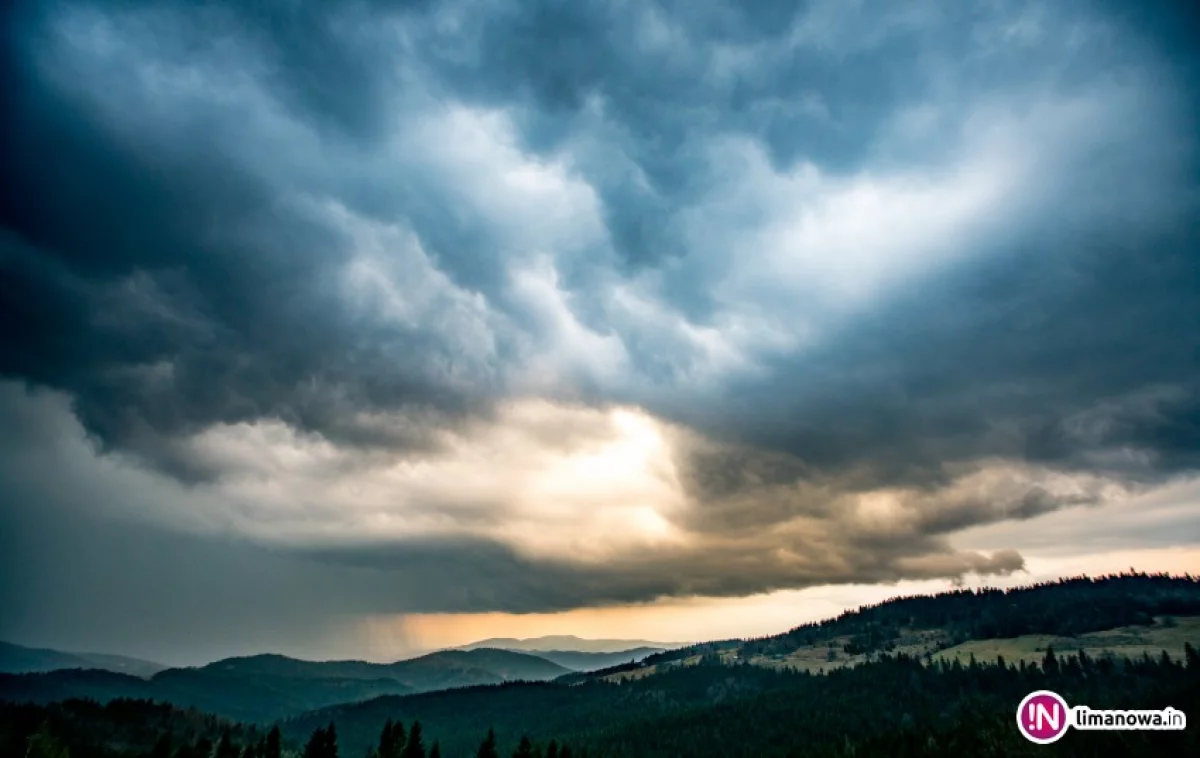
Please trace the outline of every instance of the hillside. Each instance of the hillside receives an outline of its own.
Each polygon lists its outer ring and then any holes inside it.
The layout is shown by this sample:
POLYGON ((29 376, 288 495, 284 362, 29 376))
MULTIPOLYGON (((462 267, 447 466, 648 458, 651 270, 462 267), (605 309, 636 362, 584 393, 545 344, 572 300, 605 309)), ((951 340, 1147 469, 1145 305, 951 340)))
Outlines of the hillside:
POLYGON ((104 703, 123 698, 145 698, 182 707, 196 707, 223 717, 251 722, 266 722, 337 703, 355 702, 380 696, 401 694, 414 691, 392 680, 370 680, 335 678, 305 678, 262 676, 220 676, 197 670, 169 669, 148 680, 110 672, 83 670, 64 670, 40 674, 0 675, 0 701, 46 704, 73 698, 84 698, 104 703))
POLYGON ((544 680, 568 673, 568 669, 538 656, 513 651, 493 649, 439 651, 410 659, 384 664, 353 660, 337 661, 308 661, 270 654, 224 659, 196 669, 174 669, 173 672, 195 672, 218 677, 276 677, 302 679, 392 680, 414 691, 516 680, 544 680))
POLYGON ((281 738, 266 729, 229 722, 201 712, 123 699, 104 705, 74 701, 46 706, 0 704, 0 755, 85 758, 207 758, 211 757, 298 758, 313 735, 334 740, 340 756, 361 756, 376 743, 386 721, 400 722, 401 745, 419 719, 424 750, 386 753, 427 757, 434 743, 447 758, 474 756, 488 728, 495 728, 497 755, 510 756, 523 736, 532 738, 528 755, 600 758, 719 757, 814 758, 933 756, 959 757, 1123 756, 1127 758, 1199 754, 1200 732, 1071 732, 1051 749, 1026 743, 1012 726, 1012 708, 1026 692, 1046 687, 1064 695, 1069 702, 1101 707, 1176 707, 1188 714, 1200 711, 1200 654, 1189 648, 1185 662, 1147 658, 1127 662, 1049 656, 1039 665, 927 663, 901 654, 822 675, 719 664, 713 656, 701 664, 623 685, 595 682, 572 687, 554 683, 519 683, 398 697, 327 709, 284 723, 281 738))
MULTIPOLYGON (((1010 589, 959 590, 932 595, 899 598, 853 610, 826 621, 802 625, 778 635, 754 639, 707 642, 651 655, 641 662, 592 672, 591 677, 639 678, 677 666, 695 664, 704 656, 715 655, 727 662, 742 662, 774 668, 797 668, 814 671, 863 663, 884 652, 900 652, 929 659, 970 641, 1014 639, 1040 635, 1043 647, 1057 638, 1066 649, 1078 649, 1070 640, 1098 632, 1120 630, 1128 642, 1145 636, 1144 645, 1156 650, 1171 649, 1178 655, 1185 640, 1197 644, 1192 626, 1172 632, 1152 631, 1157 624, 1174 623, 1177 617, 1200 617, 1200 578, 1137 573, 1095 577, 1079 577, 1010 589), (1183 638, 1191 629, 1194 637, 1183 638)), ((1096 654, 1113 647, 1114 641, 1097 639, 1083 649, 1096 654)))
MULTIPOLYGON (((871 663, 818 674, 721 663, 716 658, 623 684, 591 681, 575 686, 553 683, 514 684, 387 698, 324 710, 282 723, 284 734, 299 742, 316 728, 334 722, 344 755, 360 755, 373 744, 385 720, 420 721, 426 739, 440 739, 444 756, 471 756, 481 732, 493 727, 505 756, 524 734, 543 745, 554 739, 588 751, 590 758, 605 756, 768 756, 1031 756, 1046 755, 1019 736, 1011 721, 1017 702, 1030 691, 1046 688, 1061 693, 1068 701, 1097 707, 1160 708, 1170 705, 1192 714, 1200 709, 1200 659, 1193 650, 1186 665, 1158 658, 1126 662, 1055 657, 1053 666, 927 664, 912 657, 887 655, 871 663)), ((1055 755, 1187 756, 1200 747, 1197 729, 1179 733, 1073 733, 1056 746, 1055 755)))
POLYGON ((481 649, 468 651, 444 651, 390 664, 349 661, 311 662, 273 654, 227 659, 196 668, 167 669, 146 680, 110 672, 88 671, 58 671, 40 674, 0 675, 0 700, 46 703, 76 697, 106 702, 115 698, 148 698, 185 707, 195 707, 226 717, 252 722, 267 722, 335 704, 359 701, 377 697, 519 680, 546 680, 570 673, 568 669, 535 656, 510 651, 481 649))
POLYGON ((140 756, 187 758, 207 758, 224 739, 230 744, 264 746, 269 738, 267 732, 198 711, 142 701, 116 700, 104 705, 92 702, 75 700, 46 706, 27 704, 0 704, 0 756, 69 756, 73 758, 134 758, 140 756))
MULTIPOLYGON (((285 732, 298 737, 320 724, 335 721, 349 749, 364 749, 386 718, 419 719, 431 733, 445 734, 446 746, 469 751, 468 743, 456 744, 454 734, 473 735, 490 726, 509 744, 527 733, 545 741, 552 737, 612 754, 649 755, 788 755, 777 746, 797 743, 799 724, 842 722, 845 738, 885 741, 913 734, 898 727, 909 721, 965 750, 966 722, 1008 747, 993 755, 1020 755, 1026 745, 1011 741, 1011 710, 1025 693, 1044 685, 1085 703, 1159 703, 1166 689, 1140 680, 1177 677, 1177 696, 1154 707, 1197 700, 1200 679, 1194 648, 1200 645, 1200 580, 1133 573, 1092 579, 1083 577, 1009 590, 967 590, 892 600, 768 638, 714 642, 652 655, 645 664, 622 665, 607 671, 563 676, 553 683, 492 687, 389 698, 324 710, 285 723, 285 732), (1056 642, 1067 657, 1065 665, 1044 671, 1041 665, 1056 642), (986 645, 1007 645, 1004 662, 982 654, 986 645), (730 747, 731 734, 747 740, 730 747), (973 661, 967 647, 980 645, 973 661), (1179 661, 1189 660, 1185 676, 1179 661), (842 710, 859 712, 852 720, 842 710)), ((1080 735, 1078 742, 1087 743, 1094 735, 1080 735)))
MULTIPOLYGON (((568 669, 539 656, 510 650, 480 648, 469 650, 447 650, 392 664, 392 670, 399 670, 397 677, 409 682, 408 677, 419 677, 418 681, 427 682, 433 678, 449 682, 448 673, 461 672, 487 671, 499 677, 501 681, 524 680, 547 680, 568 673, 568 669)), ((457 683, 448 684, 444 686, 465 686, 457 683)))
POLYGON ((116 655, 93 653, 74 653, 42 648, 32 648, 0 641, 0 673, 10 674, 37 673, 67 669, 98 669, 128 674, 135 676, 148 677, 166 668, 161 664, 139 659, 116 655))

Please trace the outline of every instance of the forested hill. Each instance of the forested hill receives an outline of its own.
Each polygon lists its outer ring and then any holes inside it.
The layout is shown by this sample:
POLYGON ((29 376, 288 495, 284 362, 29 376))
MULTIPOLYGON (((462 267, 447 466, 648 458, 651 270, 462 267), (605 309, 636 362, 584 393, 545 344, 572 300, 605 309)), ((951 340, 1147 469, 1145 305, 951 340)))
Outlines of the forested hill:
MULTIPOLYGON (((1008 591, 965 591, 886 602, 775 637, 692 648, 690 656, 610 676, 491 685, 369 700, 320 709, 279 723, 283 741, 270 748, 266 727, 240 727, 142 703, 30 705, 0 704, 0 754, 43 758, 107 758, 361 758, 432 758, 435 742, 439 758, 563 757, 562 745, 570 746, 572 758, 666 758, 670 756, 862 758, 866 756, 1139 756, 1200 755, 1200 732, 1193 724, 1179 732, 1070 732, 1050 748, 1027 743, 1015 728, 1014 712, 1022 697, 1034 690, 1053 689, 1069 702, 1098 708, 1157 709, 1172 706, 1194 719, 1200 708, 1200 589, 1193 577, 1130 574, 1094 579, 1079 578, 1008 591), (959 638, 1001 629, 1009 634, 1003 654, 983 653, 979 639, 946 646, 959 638), (422 725, 416 747, 398 748, 396 724, 403 724, 410 743, 416 721, 422 725), (811 650, 819 651, 822 667, 804 665, 811 650), (772 644, 785 651, 772 658, 762 653, 772 644), (155 737, 156 730, 170 733, 166 742, 155 737)), ((234 661, 243 683, 292 667, 288 660, 263 657, 234 661)), ((299 688, 307 671, 288 676, 289 688, 299 688)), ((353 667, 336 671, 341 676, 354 675, 353 667)))
POLYGON ((533 655, 503 650, 479 649, 442 651, 385 665, 358 661, 306 662, 274 654, 225 659, 199 668, 168 669, 145 679, 105 671, 87 670, 62 670, 36 674, 0 675, 0 700, 45 703, 72 698, 88 698, 103 702, 116 698, 147 698, 186 707, 196 707, 225 717, 254 722, 267 722, 329 705, 359 701, 390 694, 401 694, 517 680, 547 680, 569 673, 568 669, 533 655))
POLYGON ((931 595, 900 598, 856 609, 829 621, 799 626, 782 635, 748 641, 745 645, 786 648, 797 641, 876 632, 907 627, 940 629, 959 639, 1005 638, 1031 634, 1070 636, 1124 626, 1151 624, 1155 615, 1186 616, 1200 615, 1200 577, 1132 572, 1095 578, 1081 576, 1011 589, 960 590, 931 595))
POLYGON ((590 682, 577 686, 548 683, 510 684, 379 700, 321 711, 283 724, 282 731, 242 726, 196 712, 140 701, 116 700, 104 706, 80 701, 48 705, 0 704, 0 755, 33 758, 476 758, 665 758, 684 755, 693 758, 847 758, 929 756, 986 758, 1056 756, 1146 757, 1200 755, 1200 729, 1166 732, 1069 732, 1050 749, 1024 741, 1012 720, 1019 700, 1031 691, 1050 688, 1071 703, 1100 708, 1176 708, 1188 714, 1200 713, 1200 655, 1189 645, 1183 660, 1145 656, 1136 660, 1095 660, 1085 655, 1058 656, 1048 651, 1039 665, 986 662, 927 664, 899 653, 858 667, 818 674, 719 664, 711 657, 701 664, 622 684, 590 682))
POLYGON ((1184 732, 1070 733, 1051 749, 1025 742, 1012 718, 1022 697, 1032 691, 1050 688, 1072 703, 1101 708, 1177 708, 1190 715, 1200 711, 1200 657, 1189 647, 1186 662, 1161 656, 1128 661, 1048 654, 1041 665, 988 662, 926 664, 905 655, 885 655, 871 663, 821 674, 717 663, 711 656, 695 666, 679 667, 659 675, 621 683, 593 681, 574 686, 551 683, 514 684, 387 698, 318 712, 283 724, 283 734, 298 743, 322 726, 334 722, 345 756, 358 757, 376 743, 382 725, 389 719, 421 722, 426 740, 439 739, 443 756, 475 757, 480 732, 494 728, 504 756, 511 755, 524 735, 540 746, 554 739, 591 758, 745 757, 766 758, 821 758, 935 756, 983 758, 1021 756, 1153 756, 1200 755, 1200 732, 1191 725, 1184 732))
POLYGON ((782 634, 754 639, 710 642, 654 654, 641 661, 591 673, 594 678, 675 663, 710 654, 729 655, 752 662, 783 658, 804 647, 819 647, 836 640, 838 653, 860 654, 893 650, 918 641, 923 644, 908 652, 925 653, 932 647, 941 650, 969 640, 1011 638, 1032 635, 1072 636, 1122 627, 1151 626, 1157 616, 1200 616, 1200 577, 1132 572, 1094 577, 1081 576, 1008 589, 962 589, 930 595, 902 597, 848 611, 833 619, 798 626, 782 634))
POLYGON ((102 705, 94 701, 73 700, 47 705, 0 703, 0 756, 19 758, 239 758, 246 753, 245 746, 251 746, 250 754, 257 758, 280 758, 288 752, 277 729, 262 730, 227 720, 193 709, 182 709, 165 704, 139 700, 116 699, 102 705))

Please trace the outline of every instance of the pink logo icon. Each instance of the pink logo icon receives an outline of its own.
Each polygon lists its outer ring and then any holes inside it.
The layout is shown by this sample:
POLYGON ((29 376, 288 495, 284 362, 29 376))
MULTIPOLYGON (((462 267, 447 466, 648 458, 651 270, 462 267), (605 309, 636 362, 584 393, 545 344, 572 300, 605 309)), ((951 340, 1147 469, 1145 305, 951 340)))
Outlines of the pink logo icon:
POLYGON ((1037 744, 1049 744, 1059 739, 1066 731, 1069 725, 1070 713, 1068 705, 1062 697, 1051 691, 1042 690, 1030 693, 1021 702, 1017 710, 1016 719, 1019 730, 1029 740, 1037 744))

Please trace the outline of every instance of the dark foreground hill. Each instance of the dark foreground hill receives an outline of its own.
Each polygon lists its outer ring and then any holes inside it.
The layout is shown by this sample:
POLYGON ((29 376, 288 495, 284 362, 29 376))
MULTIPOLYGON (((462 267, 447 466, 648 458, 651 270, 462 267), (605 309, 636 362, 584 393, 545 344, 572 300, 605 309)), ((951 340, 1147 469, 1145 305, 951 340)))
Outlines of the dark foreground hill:
MULTIPOLYGON (((102 705, 92 701, 75 700, 47 705, 0 703, 0 757, 36 758, 210 758, 219 745, 223 748, 222 756, 229 756, 231 746, 266 746, 270 733, 192 709, 185 710, 164 704, 118 699, 102 705)), ((265 751, 252 750, 262 758, 265 751)))
POLYGON ((64 670, 41 674, 0 675, 0 700, 45 703, 72 698, 88 698, 103 702, 116 698, 147 698, 186 707, 195 707, 230 718, 253 722, 266 722, 334 704, 356 702, 384 695, 394 695, 519 680, 547 680, 568 673, 569 669, 531 655, 501 650, 482 649, 466 651, 444 651, 390 664, 377 664, 360 661, 310 662, 272 654, 228 659, 197 668, 167 669, 147 680, 104 671, 64 670))

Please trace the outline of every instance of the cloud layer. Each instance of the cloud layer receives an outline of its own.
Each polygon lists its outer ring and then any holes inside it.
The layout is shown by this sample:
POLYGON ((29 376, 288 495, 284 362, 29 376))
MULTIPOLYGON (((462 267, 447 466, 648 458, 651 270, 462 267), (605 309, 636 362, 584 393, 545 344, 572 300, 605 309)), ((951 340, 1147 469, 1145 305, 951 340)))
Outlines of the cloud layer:
MULTIPOLYGON (((404 2, 253 4, 249 3, 19 2, 3 13, 5 138, 0 141, 0 410, 6 420, 0 517, 14 541, 86 539, 77 523, 114 523, 94 549, 119 553, 136 534, 190 541, 201 573, 231 549, 279 579, 258 589, 294 597, 285 615, 311 607, 309 587, 353 586, 338 614, 445 611, 549 611, 678 596, 734 596, 819 585, 1007 574, 1024 567, 1020 544, 970 551, 954 541, 961 530, 1112 502, 1192 476, 1200 464, 1200 192, 1195 11, 1118 3, 930 2, 685 3, 404 2)), ((7 579, 0 600, 25 609, 24 631, 63 623, 32 581, 7 579)), ((24 550, 6 574, 56 575, 38 550, 24 550)))

